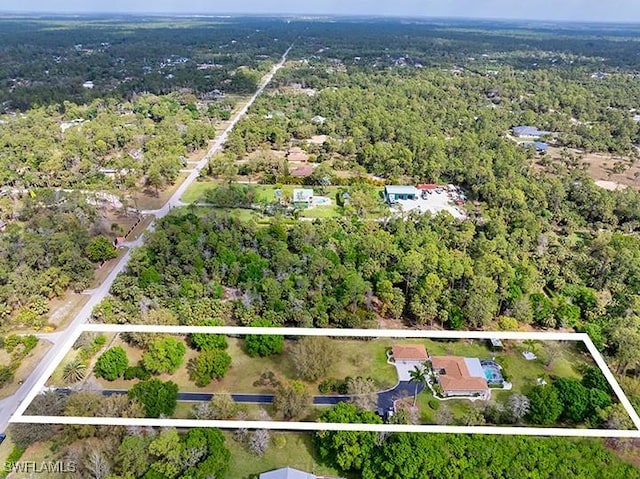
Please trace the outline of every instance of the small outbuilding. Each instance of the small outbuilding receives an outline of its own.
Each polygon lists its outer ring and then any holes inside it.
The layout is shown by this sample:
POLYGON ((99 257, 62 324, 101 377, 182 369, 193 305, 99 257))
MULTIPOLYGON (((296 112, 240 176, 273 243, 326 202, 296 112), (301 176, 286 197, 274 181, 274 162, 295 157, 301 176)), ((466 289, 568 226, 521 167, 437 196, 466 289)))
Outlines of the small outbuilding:
POLYGON ((392 347, 392 351, 393 357, 396 362, 402 361, 415 362, 422 362, 426 361, 429 357, 425 346, 421 344, 412 344, 410 345, 396 345, 392 347))
POLYGON ((399 200, 413 200, 417 199, 419 195, 419 191, 413 186, 390 185, 385 187, 385 191, 384 193, 386 201, 390 204, 394 204, 399 200))

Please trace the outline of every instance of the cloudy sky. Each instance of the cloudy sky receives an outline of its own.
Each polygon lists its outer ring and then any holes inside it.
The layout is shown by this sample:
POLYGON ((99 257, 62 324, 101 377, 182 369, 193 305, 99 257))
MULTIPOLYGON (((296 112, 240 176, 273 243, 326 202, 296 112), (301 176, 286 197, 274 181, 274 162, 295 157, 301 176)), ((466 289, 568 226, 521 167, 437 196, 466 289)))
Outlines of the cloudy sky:
POLYGON ((444 17, 537 19, 588 21, 613 21, 640 22, 640 0, 538 0, 531 2, 512 0, 308 0, 235 0, 229 1, 211 0, 0 0, 0 12, 42 12, 65 13, 104 12, 159 13, 259 13, 264 14, 287 13, 385 15, 444 17))

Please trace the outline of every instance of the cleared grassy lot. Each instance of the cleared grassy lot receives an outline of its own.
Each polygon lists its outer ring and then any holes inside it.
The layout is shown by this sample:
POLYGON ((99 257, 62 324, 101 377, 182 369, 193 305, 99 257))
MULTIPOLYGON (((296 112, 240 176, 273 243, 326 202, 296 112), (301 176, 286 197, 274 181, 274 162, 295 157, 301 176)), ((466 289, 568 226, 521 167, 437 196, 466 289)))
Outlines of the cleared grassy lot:
MULTIPOLYGON (((188 361, 199 353, 188 348, 183 364, 174 375, 165 374, 157 376, 164 381, 171 380, 178 384, 181 391, 196 391, 242 393, 267 393, 273 391, 270 388, 254 384, 264 372, 272 371, 282 379, 296 379, 295 365, 287 354, 293 344, 293 340, 287 340, 282 354, 263 358, 253 358, 245 352, 243 338, 227 338, 228 346, 227 352, 232 358, 232 365, 226 376, 220 381, 215 381, 202 388, 197 387, 189 378, 188 361)), ((394 367, 386 363, 385 349, 392 344, 389 340, 380 340, 368 341, 335 339, 336 353, 339 357, 327 376, 341 379, 348 376, 369 376, 376 380, 382 389, 396 385, 397 375, 394 367)), ((121 345, 127 353, 130 365, 136 365, 142 357, 143 351, 119 339, 112 346, 121 345)), ((113 382, 91 377, 106 389, 129 389, 138 381, 119 379, 113 382)), ((318 382, 306 383, 310 394, 318 394, 318 382)))
MULTIPOLYGON (((295 188, 313 188, 315 196, 324 196, 331 199, 331 204, 300 210, 299 216, 302 218, 334 218, 341 217, 344 213, 344 209, 336 204, 336 193, 350 188, 346 187, 330 186, 323 189, 318 187, 295 185, 258 185, 254 184, 253 186, 256 190, 256 201, 261 202, 272 203, 276 200, 275 193, 276 189, 281 189, 284 197, 291 197, 295 188)), ((204 194, 209 190, 218 186, 222 183, 216 179, 193 183, 181 198, 184 203, 192 203, 202 200, 204 194)), ((385 205, 380 211, 373 212, 370 216, 373 218, 389 213, 385 205)), ((373 202, 379 199, 377 196, 381 190, 381 188, 374 193, 373 202)), ((258 214, 251 211, 247 211, 248 216, 258 214)), ((236 212, 237 210, 227 210, 236 212)))
POLYGON ((260 473, 287 466, 318 475, 333 477, 343 477, 337 471, 319 463, 313 451, 312 440, 312 435, 308 433, 276 432, 271 434, 271 446, 263 456, 257 456, 250 452, 245 445, 235 440, 232 432, 228 431, 224 433, 226 440, 226 446, 231 452, 230 468, 225 478, 230 479, 252 479, 257 477, 260 473))
MULTIPOLYGON (((533 346, 517 342, 505 342, 505 350, 492 352, 488 347, 486 341, 472 340, 453 341, 376 339, 372 340, 342 339, 332 339, 337 359, 326 377, 342 379, 348 376, 372 377, 382 389, 390 387, 397 383, 397 375, 394 367, 386 363, 386 350, 394 344, 424 344, 431 356, 445 355, 475 357, 482 359, 494 359, 502 365, 508 379, 513 385, 512 391, 493 390, 496 397, 514 392, 525 392, 540 378, 564 377, 580 379, 580 368, 593 363, 589 356, 571 343, 536 342, 533 346), (540 358, 532 361, 526 360, 521 352, 532 347, 540 358), (548 361, 548 354, 553 354, 553 361, 548 361)), ((282 379, 288 380, 297 379, 295 366, 288 353, 295 340, 286 340, 283 354, 262 358, 253 358, 245 351, 243 338, 229 336, 227 351, 232 358, 232 366, 225 377, 199 389, 189 378, 188 361, 197 356, 198 352, 188 348, 183 365, 173 375, 165 374, 158 376, 164 381, 171 380, 177 383, 182 391, 197 391, 243 393, 267 393, 273 391, 268 387, 253 384, 259 379, 261 374, 270 371, 282 379)), ((128 344, 120 338, 112 345, 120 345, 126 349, 130 365, 135 365, 141 360, 143 351, 128 344)), ((112 382, 101 379, 95 379, 106 389, 129 389, 137 381, 120 379, 112 382)), ((319 382, 306 383, 310 394, 317 394, 319 382)), ((58 383, 60 376, 55 373, 52 382, 58 383)))

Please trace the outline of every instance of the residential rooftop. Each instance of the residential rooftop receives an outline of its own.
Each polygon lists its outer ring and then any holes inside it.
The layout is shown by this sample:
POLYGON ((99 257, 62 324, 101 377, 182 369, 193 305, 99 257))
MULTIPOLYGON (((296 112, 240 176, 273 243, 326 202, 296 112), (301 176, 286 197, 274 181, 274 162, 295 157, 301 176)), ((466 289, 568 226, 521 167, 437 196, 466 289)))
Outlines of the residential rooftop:
POLYGON ((426 361, 429 357, 427 352, 425 346, 420 344, 415 344, 413 345, 394 345, 392 348, 393 356, 396 361, 408 360, 419 361, 419 360, 426 361))
POLYGON ((439 374, 439 381, 442 387, 446 391, 458 391, 479 390, 488 389, 488 386, 481 363, 478 359, 446 356, 447 357, 432 357, 431 362, 433 367, 436 371, 440 371, 444 370, 444 374, 439 374))

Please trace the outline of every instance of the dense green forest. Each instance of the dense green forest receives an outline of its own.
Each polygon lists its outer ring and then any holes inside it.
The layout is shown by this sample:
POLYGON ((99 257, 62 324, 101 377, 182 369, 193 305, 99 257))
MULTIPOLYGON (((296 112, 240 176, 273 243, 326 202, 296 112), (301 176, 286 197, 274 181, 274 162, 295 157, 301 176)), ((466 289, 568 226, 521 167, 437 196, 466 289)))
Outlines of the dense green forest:
MULTIPOLYGON (((391 479, 418 478, 509 477, 533 478, 542 477, 640 477, 638 471, 630 466, 619 462, 599 444, 593 442, 563 438, 542 438, 456 435, 392 434, 385 437, 373 432, 322 431, 315 433, 314 439, 321 458, 344 471, 353 472, 365 479, 387 478, 391 479)), ((358 422, 377 423, 381 420, 372 413, 359 411, 351 404, 341 404, 324 413, 321 419, 328 422, 358 422)))
POLYGON ((252 93, 255 89, 255 78, 250 72, 264 70, 283 53, 292 38, 282 26, 285 22, 256 19, 234 20, 141 18, 125 16, 121 18, 101 17, 76 19, 63 17, 31 19, 5 17, 0 22, 0 102, 10 108, 25 109, 38 105, 61 104, 65 101, 87 103, 96 98, 112 97, 118 100, 129 99, 136 93, 165 94, 185 87, 202 94, 220 88, 229 93, 252 93), (87 80, 93 82, 93 88, 82 87, 87 80), (237 71, 240 66, 247 67, 244 71, 237 71))
POLYGON ((186 164, 186 156, 205 145, 215 134, 214 125, 221 111, 215 104, 199 110, 194 94, 175 94, 163 96, 139 95, 131 102, 119 103, 114 100, 95 100, 86 106, 66 102, 57 109, 53 107, 28 110, 26 114, 7 119, 0 126, 0 181, 2 185, 25 189, 54 187, 111 190, 123 195, 136 189, 142 183, 155 189, 172 183, 186 164))

